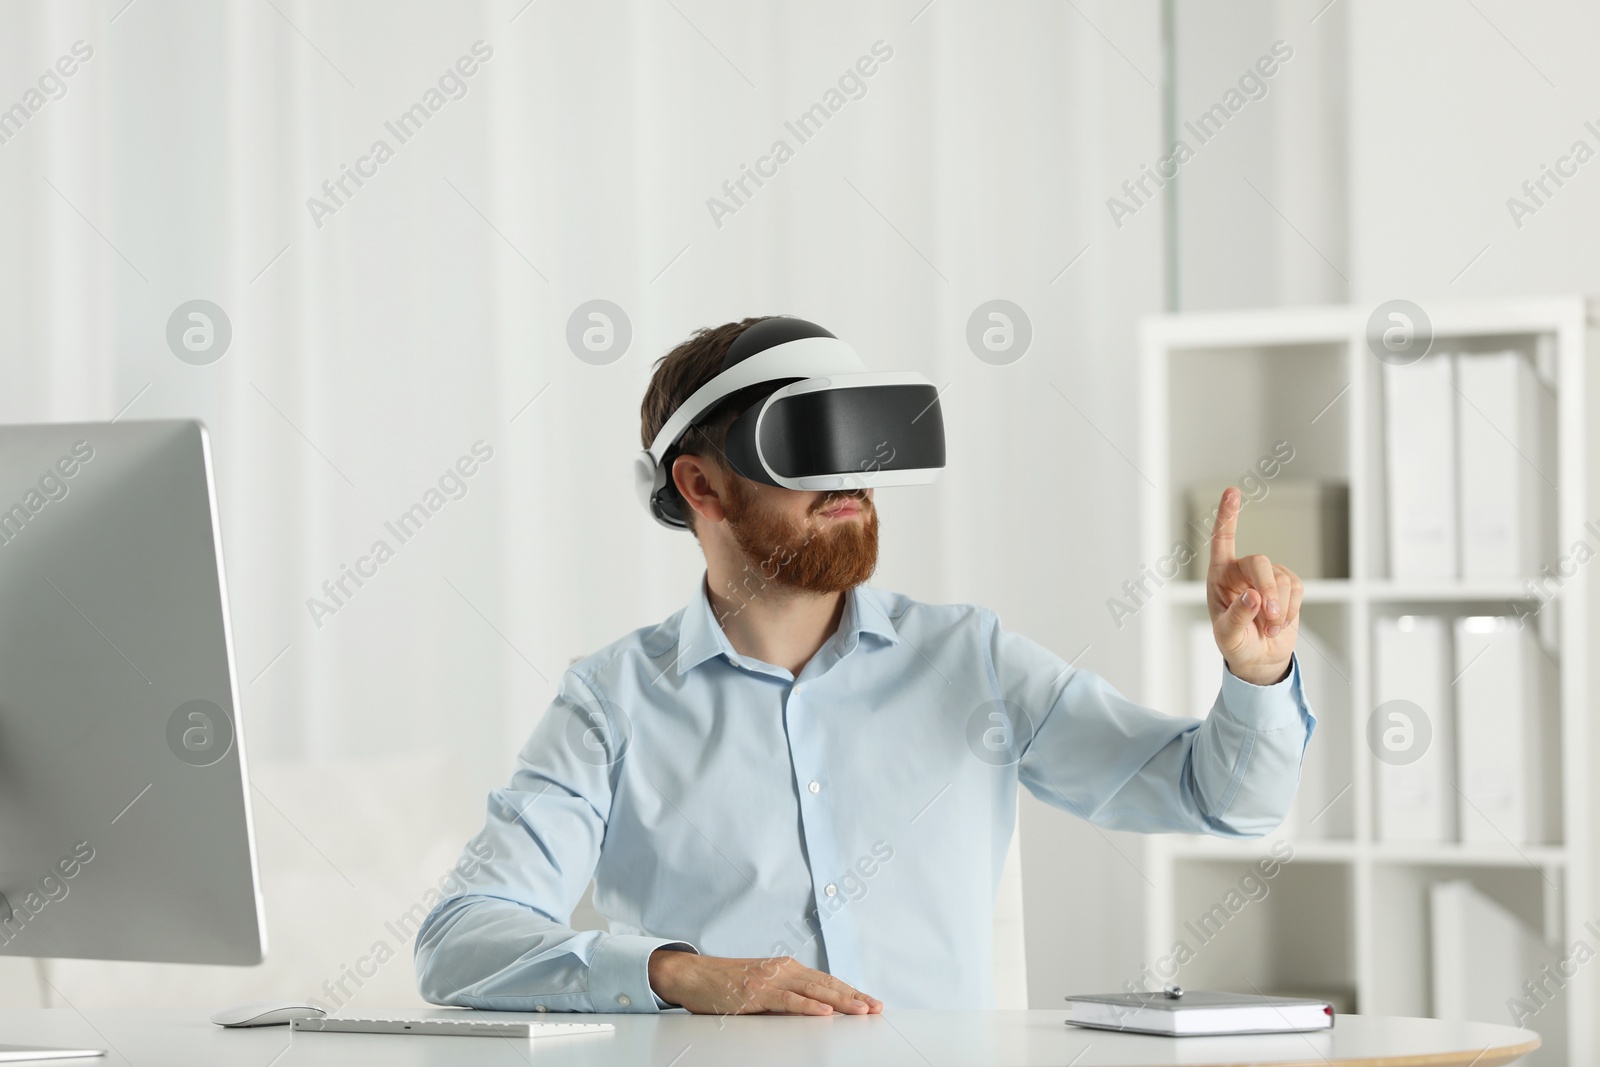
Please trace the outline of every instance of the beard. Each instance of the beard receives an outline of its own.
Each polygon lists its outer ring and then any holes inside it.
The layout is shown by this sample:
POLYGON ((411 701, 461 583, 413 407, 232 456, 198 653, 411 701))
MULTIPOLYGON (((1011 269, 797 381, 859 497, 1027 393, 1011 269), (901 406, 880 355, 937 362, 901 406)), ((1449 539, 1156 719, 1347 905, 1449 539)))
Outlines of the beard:
POLYGON ((796 521, 774 509, 763 509, 743 478, 731 478, 723 505, 731 534, 747 561, 747 565, 769 583, 794 591, 823 594, 844 592, 867 581, 875 570, 878 551, 878 518, 873 501, 861 491, 827 493, 814 503, 804 520, 796 521), (856 499, 861 510, 857 519, 833 520, 819 514, 845 499, 856 499))

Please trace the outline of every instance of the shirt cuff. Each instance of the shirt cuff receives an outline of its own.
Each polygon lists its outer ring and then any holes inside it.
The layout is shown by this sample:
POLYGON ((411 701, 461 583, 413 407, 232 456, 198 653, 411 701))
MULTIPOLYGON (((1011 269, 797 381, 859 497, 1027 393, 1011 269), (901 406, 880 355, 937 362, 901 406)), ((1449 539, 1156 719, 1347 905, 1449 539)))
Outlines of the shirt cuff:
POLYGON ((693 952, 698 951, 686 942, 628 934, 612 934, 599 944, 591 957, 589 991, 593 1011, 611 1013, 653 1013, 670 1006, 655 994, 648 981, 648 963, 651 953, 662 948, 693 952))
POLYGON ((1291 654, 1290 666, 1284 678, 1273 684, 1264 686, 1256 685, 1238 677, 1225 664, 1221 693, 1222 704, 1232 718, 1249 729, 1264 731, 1299 725, 1304 702, 1301 688, 1297 654, 1291 654))

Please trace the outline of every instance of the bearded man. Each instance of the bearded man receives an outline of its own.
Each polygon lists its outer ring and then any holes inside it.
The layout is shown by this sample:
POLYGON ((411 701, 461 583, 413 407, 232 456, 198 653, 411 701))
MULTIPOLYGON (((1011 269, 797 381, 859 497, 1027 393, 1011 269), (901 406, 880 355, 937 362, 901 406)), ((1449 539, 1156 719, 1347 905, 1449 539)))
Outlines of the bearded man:
MULTIPOLYGON (((707 561, 686 608, 573 664, 521 753, 510 786, 490 793, 486 825, 457 864, 456 891, 436 904, 418 931, 415 958, 420 992, 433 1003, 518 1011, 875 1014, 891 1008, 993 1007, 991 930, 995 893, 1014 826, 1019 784, 1051 805, 1105 828, 1256 838, 1279 824, 1289 808, 1315 720, 1304 699, 1295 652, 1302 592, 1298 577, 1262 556, 1234 557, 1239 490, 1224 493, 1213 530, 1207 602, 1225 666, 1217 700, 1204 720, 1166 715, 1130 702, 1103 679, 1001 625, 988 608, 927 604, 865 585, 876 567, 879 523, 871 488, 795 489, 773 482, 729 436, 740 418, 786 382, 767 380, 743 387, 696 415, 661 455, 652 501, 695 535, 707 561), (608 931, 575 931, 567 923, 590 882, 608 931)), ((702 330, 658 361, 640 412, 646 449, 708 382, 776 344, 834 335, 803 320, 764 316, 702 330)), ((799 433, 805 448, 839 425, 799 433)))

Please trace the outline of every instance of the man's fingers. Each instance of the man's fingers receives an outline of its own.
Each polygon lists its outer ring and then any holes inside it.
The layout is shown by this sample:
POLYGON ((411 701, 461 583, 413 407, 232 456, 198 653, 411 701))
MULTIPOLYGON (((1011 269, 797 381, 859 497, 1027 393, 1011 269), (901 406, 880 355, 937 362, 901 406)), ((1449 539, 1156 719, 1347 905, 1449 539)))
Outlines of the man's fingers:
POLYGON ((1264 555, 1251 555, 1237 561, 1238 566, 1245 578, 1259 595, 1262 602, 1261 617, 1264 624, 1281 623, 1284 603, 1278 597, 1277 576, 1270 561, 1264 555))
POLYGON ((859 991, 836 976, 796 964, 786 985, 810 998, 828 1004, 838 1011, 857 1014, 868 1013, 876 1008, 881 1009, 881 1003, 859 991))
POLYGON ((1276 568, 1279 574, 1280 581, 1286 581, 1288 586, 1284 626, 1298 625, 1304 589, 1301 579, 1292 571, 1285 567, 1280 566, 1276 568))
POLYGON ((1236 487, 1230 487, 1223 493, 1216 516, 1211 542, 1211 566, 1215 568, 1233 561, 1235 557, 1235 536, 1238 514, 1241 507, 1242 495, 1236 487))
POLYGON ((818 972, 821 980, 846 996, 869 1006, 882 1007, 882 1002, 868 995, 853 987, 836 977, 822 972, 818 972))
POLYGON ((830 1005, 810 998, 790 989, 771 987, 765 1006, 768 1010, 809 1015, 823 1015, 832 1014, 833 1010, 830 1005))
POLYGON ((813 1000, 827 1004, 838 1011, 857 1014, 866 1013, 870 1007, 864 1002, 857 999, 855 993, 847 986, 836 988, 831 984, 820 981, 806 980, 795 987, 796 991, 813 1000))
POLYGON ((791 957, 766 958, 719 962, 737 963, 742 991, 735 1013, 758 1012, 811 1015, 878 1013, 882 1011, 882 1002, 862 993, 834 976, 802 965, 791 957))
POLYGON ((1274 566, 1274 574, 1277 592, 1277 600, 1280 606, 1280 615, 1268 625, 1267 635, 1274 638, 1281 629, 1291 624, 1291 611, 1297 607, 1294 598, 1294 576, 1284 566, 1274 566))
POLYGON ((1262 601, 1254 589, 1246 588, 1217 620, 1214 630, 1220 649, 1226 656, 1241 647, 1246 629, 1259 612, 1262 601))

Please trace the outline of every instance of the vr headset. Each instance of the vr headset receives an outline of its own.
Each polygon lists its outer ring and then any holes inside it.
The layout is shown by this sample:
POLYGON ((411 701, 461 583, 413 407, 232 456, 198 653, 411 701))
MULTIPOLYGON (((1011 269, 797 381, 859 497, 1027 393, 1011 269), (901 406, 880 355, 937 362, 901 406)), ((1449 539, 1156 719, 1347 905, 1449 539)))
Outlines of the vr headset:
POLYGON ((672 480, 671 469, 684 433, 711 415, 724 400, 749 389, 741 411, 726 436, 725 457, 736 474, 756 482, 801 491, 840 491, 934 482, 945 465, 944 431, 937 388, 916 372, 868 372, 852 347, 815 323, 778 316, 747 327, 732 344, 717 375, 693 393, 668 419, 651 445, 635 459, 635 481, 641 499, 659 523, 673 529, 687 529, 687 507, 672 480))

